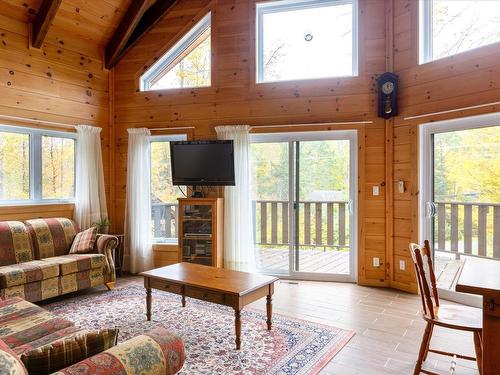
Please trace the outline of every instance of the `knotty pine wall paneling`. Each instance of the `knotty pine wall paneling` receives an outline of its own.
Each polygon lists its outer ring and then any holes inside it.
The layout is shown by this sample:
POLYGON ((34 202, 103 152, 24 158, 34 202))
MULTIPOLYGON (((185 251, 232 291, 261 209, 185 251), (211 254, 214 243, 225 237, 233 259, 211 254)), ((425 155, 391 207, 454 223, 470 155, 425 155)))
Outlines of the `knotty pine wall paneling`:
MULTIPOLYGON (((385 71, 385 11, 379 0, 359 0, 359 73, 356 77, 259 84, 255 83, 254 55, 255 45, 255 2, 251 0, 179 0, 160 22, 132 48, 114 70, 114 139, 116 148, 115 163, 114 221, 118 226, 123 227, 126 189, 127 128, 138 127, 156 128, 194 126, 194 139, 215 139, 214 127, 218 125, 247 124, 254 126, 278 124, 302 124, 368 120, 374 123, 362 125, 359 133, 360 154, 359 177, 359 230, 358 279, 361 284, 389 286, 391 281, 386 278, 385 161, 385 122, 376 116, 375 77, 385 71), (139 76, 202 17, 212 10, 212 85, 208 88, 139 92, 139 76), (374 256, 380 257, 382 267, 374 268, 371 261, 374 256), (372 188, 375 184, 381 187, 380 196, 372 196, 372 188)), ((322 127, 311 126, 304 129, 314 131, 322 127)), ((337 126, 325 126, 331 129, 344 128, 337 126)))
MULTIPOLYGON (((38 8, 40 1, 31 1, 25 6, 14 1, 0 0, 0 114, 42 121, 53 121, 70 124, 85 124, 102 127, 101 135, 106 186, 106 192, 109 200, 110 162, 109 94, 108 72, 103 69, 102 48, 92 40, 85 40, 65 29, 51 28, 41 49, 29 48, 29 21, 38 8)), ((73 205, 29 205, 31 206, 5 207, 0 208, 0 220, 25 219, 42 216, 73 216, 73 205)), ((10 122, 0 118, 0 123, 7 124, 10 122)))

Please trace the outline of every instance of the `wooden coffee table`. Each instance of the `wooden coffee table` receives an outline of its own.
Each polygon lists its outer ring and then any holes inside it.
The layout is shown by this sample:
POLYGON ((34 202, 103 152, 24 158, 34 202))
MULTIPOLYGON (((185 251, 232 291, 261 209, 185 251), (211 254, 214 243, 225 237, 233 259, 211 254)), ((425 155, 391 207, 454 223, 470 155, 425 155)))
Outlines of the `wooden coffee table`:
POLYGON ((152 288, 177 294, 182 295, 182 306, 185 307, 186 301, 185 296, 197 299, 231 307, 235 310, 235 317, 236 349, 239 350, 241 345, 241 311, 243 307, 261 298, 266 297, 267 323, 267 329, 271 331, 272 321, 272 296, 274 292, 274 283, 278 278, 255 274, 235 271, 183 262, 165 267, 155 269, 141 273, 144 278, 144 283, 146 290, 147 321, 151 320, 152 297, 151 292, 152 288))

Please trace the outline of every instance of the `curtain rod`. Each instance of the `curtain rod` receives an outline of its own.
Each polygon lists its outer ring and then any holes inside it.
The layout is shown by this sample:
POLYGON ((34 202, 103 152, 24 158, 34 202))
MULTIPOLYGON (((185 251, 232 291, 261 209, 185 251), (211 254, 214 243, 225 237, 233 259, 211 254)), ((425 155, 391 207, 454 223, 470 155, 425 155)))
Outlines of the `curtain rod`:
POLYGON ((43 125, 43 124, 52 126, 57 127, 71 128, 75 129, 77 125, 63 123, 59 122, 40 120, 15 116, 7 115, 0 114, 0 118, 2 118, 14 121, 33 123, 41 125, 43 125))
POLYGON ((284 128, 293 127, 318 126, 339 125, 352 125, 367 124, 371 124, 374 122, 372 121, 351 121, 349 122, 337 122, 319 123, 299 124, 277 125, 268 125, 256 126, 252 126, 251 129, 268 128, 284 128))
POLYGON ((195 129, 195 127, 193 126, 187 126, 185 127, 177 127, 159 128, 147 128, 151 131, 171 130, 178 130, 191 129, 195 129))
POLYGON ((416 119, 444 114, 456 112, 473 109, 481 108, 500 104, 500 101, 496 101, 498 102, 494 102, 483 104, 472 106, 463 107, 455 109, 448 110, 430 113, 419 115, 404 117, 403 120, 409 120, 416 119))

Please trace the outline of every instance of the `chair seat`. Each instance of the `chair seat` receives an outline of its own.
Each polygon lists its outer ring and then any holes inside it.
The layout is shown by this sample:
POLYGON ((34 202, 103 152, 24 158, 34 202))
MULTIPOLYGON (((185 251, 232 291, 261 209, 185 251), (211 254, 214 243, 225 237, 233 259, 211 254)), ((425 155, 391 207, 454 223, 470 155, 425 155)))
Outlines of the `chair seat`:
POLYGON ((433 319, 428 316, 424 316, 424 319, 437 325, 455 329, 470 331, 482 331, 482 309, 460 305, 442 305, 434 308, 435 318, 433 319))
POLYGON ((59 276, 59 267, 56 263, 37 260, 0 267, 0 288, 2 289, 48 279, 59 276))
POLYGON ((41 260, 46 261, 52 263, 56 263, 60 267, 60 271, 61 275, 66 275, 83 271, 94 269, 102 268, 105 263, 105 255, 101 254, 95 254, 91 253, 89 254, 70 254, 62 256, 52 257, 43 259, 41 260))

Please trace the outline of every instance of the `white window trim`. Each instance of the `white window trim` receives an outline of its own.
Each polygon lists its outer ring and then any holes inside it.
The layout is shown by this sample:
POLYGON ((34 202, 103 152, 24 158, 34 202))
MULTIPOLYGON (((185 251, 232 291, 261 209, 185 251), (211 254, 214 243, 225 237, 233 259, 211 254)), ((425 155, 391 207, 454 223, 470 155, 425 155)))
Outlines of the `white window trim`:
POLYGON ((468 52, 497 43, 500 43, 500 41, 490 43, 472 48, 449 55, 437 58, 434 58, 433 53, 433 9, 432 4, 433 0, 420 0, 419 3, 419 54, 419 65, 441 60, 453 56, 468 52))
MULTIPOLYGON (((161 73, 164 67, 169 65, 204 33, 207 29, 211 27, 211 11, 205 16, 193 27, 171 48, 151 67, 140 77, 140 91, 152 91, 150 83, 157 75, 161 73)), ((185 87, 190 89, 194 87, 185 87)), ((210 86, 202 86, 206 88, 210 86)))
POLYGON ((256 5, 256 78, 256 84, 266 83, 281 82, 315 79, 323 79, 345 77, 354 77, 358 76, 358 0, 287 0, 283 1, 278 1, 258 3, 256 5), (352 74, 345 76, 332 76, 313 78, 296 79, 273 81, 263 80, 263 71, 262 67, 263 57, 263 52, 261 46, 263 46, 263 23, 262 19, 264 14, 275 13, 291 10, 309 9, 317 7, 321 7, 328 4, 335 5, 352 4, 352 74))
MULTIPOLYGON (((169 134, 171 135, 166 135, 150 136, 150 143, 156 142, 160 142, 183 141, 187 141, 187 134, 169 134)), ((178 245, 178 238, 176 237, 169 238, 165 237, 154 237, 154 235, 152 239, 154 245, 178 245)))
POLYGON ((0 200, 0 206, 8 206, 50 204, 57 204, 74 203, 75 185, 74 182, 73 197, 65 199, 42 199, 42 152, 41 141, 43 136, 49 136, 61 138, 74 139, 75 143, 74 165, 75 175, 74 179, 76 179, 76 147, 77 137, 76 133, 31 128, 27 127, 20 127, 5 125, 0 125, 0 132, 16 133, 29 135, 29 172, 30 198, 25 200, 0 200))

